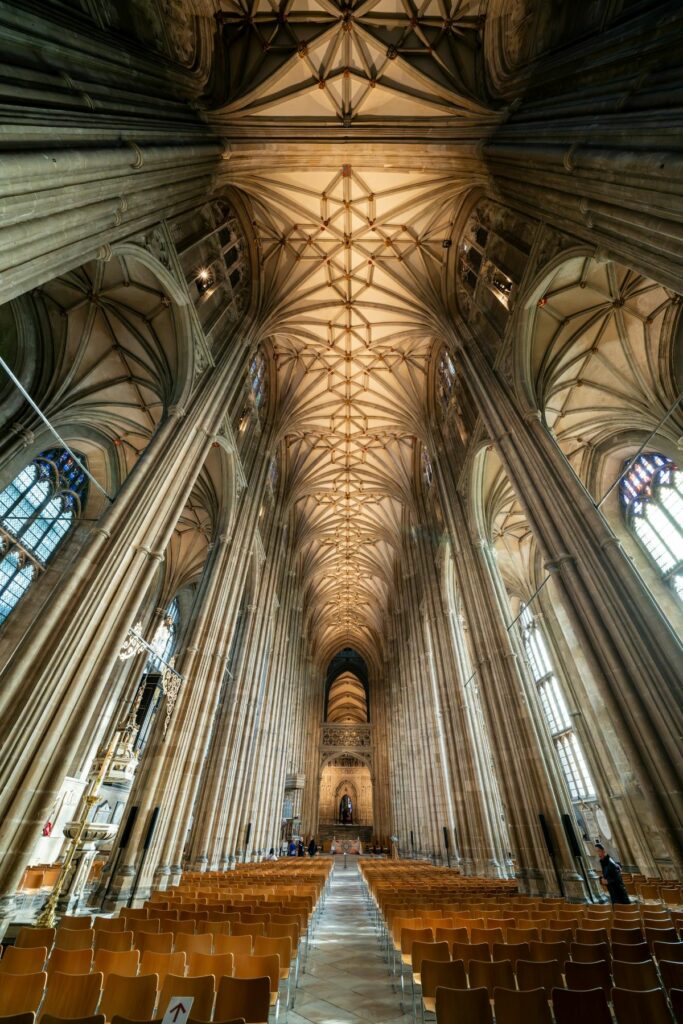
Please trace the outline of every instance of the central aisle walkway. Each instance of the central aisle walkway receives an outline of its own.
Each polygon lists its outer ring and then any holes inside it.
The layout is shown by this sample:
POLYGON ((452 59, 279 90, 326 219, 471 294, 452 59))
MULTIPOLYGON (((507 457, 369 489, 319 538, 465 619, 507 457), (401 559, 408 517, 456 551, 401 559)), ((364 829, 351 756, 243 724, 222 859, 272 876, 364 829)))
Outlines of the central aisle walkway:
MULTIPOLYGON (((302 975, 294 1010, 289 1012, 289 1024, 343 1024, 393 1022, 412 1024, 412 1015, 402 1016, 399 993, 392 991, 392 981, 381 952, 361 885, 361 880, 355 859, 349 858, 349 866, 345 871, 341 857, 336 862, 325 909, 315 932, 314 941, 309 953, 307 971, 302 975)), ((280 1020, 283 1024, 284 1016, 281 1010, 280 1020)))

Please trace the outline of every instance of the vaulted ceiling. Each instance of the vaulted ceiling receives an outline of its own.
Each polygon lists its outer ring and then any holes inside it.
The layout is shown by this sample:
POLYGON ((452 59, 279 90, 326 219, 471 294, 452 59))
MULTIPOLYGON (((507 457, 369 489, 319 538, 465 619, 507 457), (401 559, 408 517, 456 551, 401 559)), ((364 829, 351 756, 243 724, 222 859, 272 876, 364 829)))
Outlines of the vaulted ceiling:
POLYGON ((424 437, 426 376, 431 354, 442 330, 442 273, 460 197, 483 178, 474 145, 499 118, 482 100, 480 3, 469 0, 368 0, 358 3, 300 0, 279 3, 222 0, 222 101, 212 117, 229 139, 225 178, 250 196, 260 256, 266 332, 272 343, 278 372, 278 431, 287 451, 288 485, 297 520, 308 629, 322 661, 349 644, 368 657, 378 652, 395 562, 413 493, 415 460, 424 437))

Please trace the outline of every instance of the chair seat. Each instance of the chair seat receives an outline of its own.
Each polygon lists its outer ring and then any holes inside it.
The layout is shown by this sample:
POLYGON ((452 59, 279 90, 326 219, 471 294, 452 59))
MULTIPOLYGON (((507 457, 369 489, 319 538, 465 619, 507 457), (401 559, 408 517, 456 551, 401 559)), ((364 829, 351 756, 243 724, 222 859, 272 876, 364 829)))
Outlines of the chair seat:
POLYGON ((275 991, 270 993, 270 1006, 273 1007, 277 1005, 278 1000, 279 996, 279 992, 275 991))
POLYGON ((413 983, 416 985, 421 987, 421 973, 419 972, 413 972, 413 983))
POLYGON ((435 996, 433 997, 423 997, 423 1004, 425 1012, 434 1013, 435 1015, 436 1009, 436 1000, 435 996))

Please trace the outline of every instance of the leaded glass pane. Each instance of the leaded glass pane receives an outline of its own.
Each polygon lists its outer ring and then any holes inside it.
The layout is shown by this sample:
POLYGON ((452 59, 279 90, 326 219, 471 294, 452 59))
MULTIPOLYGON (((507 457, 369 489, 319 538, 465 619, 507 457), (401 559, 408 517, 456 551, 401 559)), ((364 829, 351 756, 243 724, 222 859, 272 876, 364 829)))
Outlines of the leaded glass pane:
POLYGON ((0 561, 0 624, 4 621, 13 609, 30 585, 34 575, 33 566, 29 563, 23 566, 20 565, 20 554, 16 551, 12 551, 0 561))
POLYGON ((596 794, 581 748, 574 733, 570 732, 556 738, 555 743, 562 769, 569 789, 570 795, 573 800, 594 798, 596 794))
POLYGON ((683 591, 681 580, 683 556, 683 476, 671 459, 659 453, 647 453, 637 457, 632 464, 628 464, 620 482, 620 496, 627 522, 669 583, 676 594, 680 596, 683 591))

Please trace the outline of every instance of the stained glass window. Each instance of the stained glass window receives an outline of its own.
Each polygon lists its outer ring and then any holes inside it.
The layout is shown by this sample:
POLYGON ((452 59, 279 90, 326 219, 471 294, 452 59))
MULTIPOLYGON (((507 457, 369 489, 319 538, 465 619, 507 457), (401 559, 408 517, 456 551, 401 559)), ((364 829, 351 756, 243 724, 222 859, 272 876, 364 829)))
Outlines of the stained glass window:
POLYGON ((671 459, 659 453, 647 453, 637 457, 633 462, 629 461, 620 482, 620 497, 627 523, 658 567, 665 580, 679 597, 683 600, 683 475, 671 459))
POLYGON ((444 350, 441 355, 437 369, 437 391, 440 402, 443 409, 447 410, 449 405, 455 377, 455 366, 451 357, 448 352, 444 350))
POLYGON ((537 688, 541 706, 572 800, 593 799, 597 795, 578 738, 574 732, 568 708, 558 680, 555 674, 547 645, 538 624, 528 607, 524 607, 520 616, 520 622, 523 645, 531 673, 537 688))
POLYGON ((479 222, 476 213, 469 223, 459 250, 458 266, 461 280, 470 292, 474 292, 479 281, 508 309, 514 285, 512 279, 501 270, 487 253, 487 248, 490 236, 488 229, 479 222))
POLYGON ((267 369, 265 360, 260 350, 258 350, 250 365, 250 385, 255 407, 259 411, 266 403, 268 390, 267 373, 267 369))
POLYGON ((168 663, 173 654, 176 643, 180 611, 177 599, 174 599, 168 607, 162 621, 158 626, 150 645, 155 653, 150 655, 145 670, 148 672, 159 666, 159 661, 168 663))
POLYGON ((67 450, 54 448, 43 452, 24 468, 0 494, 0 624, 6 619, 33 581, 41 572, 81 513, 87 493, 87 476, 67 450))
POLYGON ((421 454, 422 472, 424 484, 427 488, 431 487, 433 479, 433 467, 432 462, 426 447, 423 444, 421 454))

